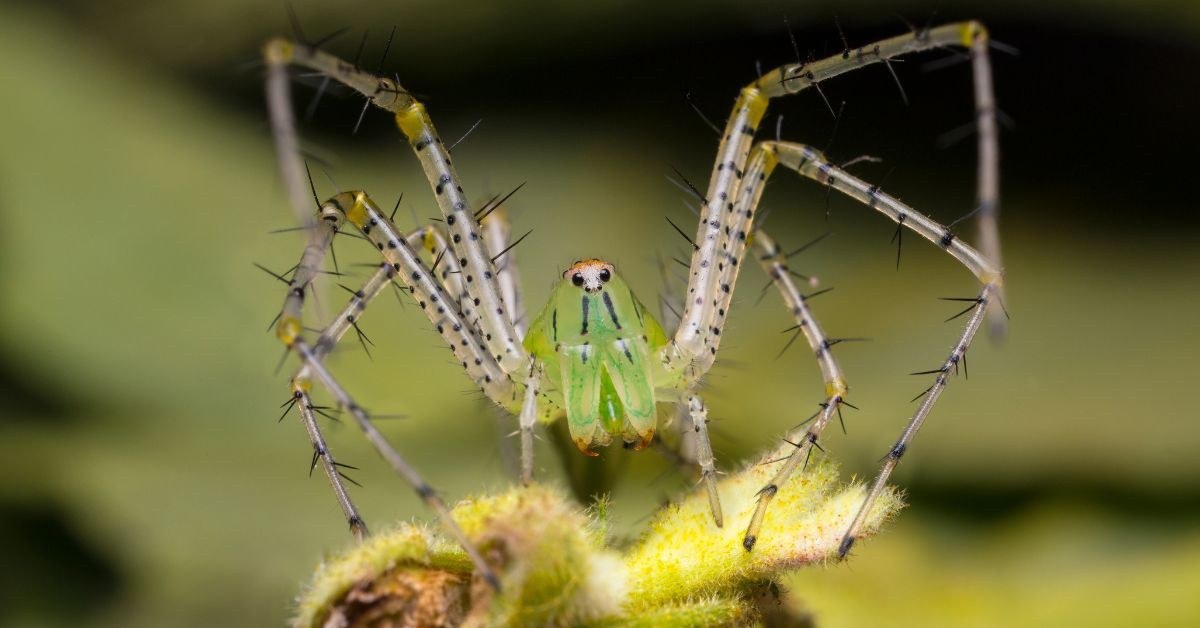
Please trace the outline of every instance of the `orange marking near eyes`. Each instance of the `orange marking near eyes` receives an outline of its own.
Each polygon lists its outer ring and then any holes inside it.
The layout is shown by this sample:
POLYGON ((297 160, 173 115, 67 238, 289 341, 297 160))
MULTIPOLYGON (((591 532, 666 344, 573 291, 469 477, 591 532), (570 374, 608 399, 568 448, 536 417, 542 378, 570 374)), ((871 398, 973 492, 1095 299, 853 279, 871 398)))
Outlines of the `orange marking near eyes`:
POLYGON ((589 259, 576 262, 563 272, 563 277, 567 278, 573 273, 593 269, 598 270, 603 268, 609 270, 610 273, 614 272, 614 268, 611 264, 599 259, 589 259))

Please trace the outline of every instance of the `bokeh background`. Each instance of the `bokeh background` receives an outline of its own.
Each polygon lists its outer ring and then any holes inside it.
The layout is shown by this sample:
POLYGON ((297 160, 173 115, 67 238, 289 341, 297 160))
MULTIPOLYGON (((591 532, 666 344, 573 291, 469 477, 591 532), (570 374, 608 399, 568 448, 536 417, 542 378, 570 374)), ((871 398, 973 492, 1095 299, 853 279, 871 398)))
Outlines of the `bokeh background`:
MULTIPOLYGON (((861 545, 849 563, 807 569, 789 580, 789 603, 812 613, 819 625, 1195 625, 1200 613, 1200 424, 1195 392, 1200 228, 1193 184, 1200 133, 1200 6, 1192 2, 853 2, 329 3, 295 0, 296 13, 312 38, 349 27, 330 49, 352 58, 363 29, 370 29, 363 58, 374 65, 392 24, 398 29, 386 67, 424 98, 448 142, 483 120, 454 153, 469 193, 481 199, 529 181, 508 207, 518 230, 535 229, 517 253, 531 309, 538 307, 563 265, 589 254, 612 259, 647 302, 661 289, 655 259, 683 250, 664 218, 693 221, 666 177, 674 166, 702 185, 718 140, 686 100, 720 124, 738 87, 764 68, 795 60, 783 18, 789 19, 802 55, 840 52, 835 14, 853 45, 926 23, 978 17, 1019 56, 994 53, 997 99, 1013 123, 1003 133, 1003 229, 1012 331, 1002 343, 981 338, 971 352, 971 379, 956 378, 895 476, 912 504, 883 537, 861 545)), ((264 38, 290 30, 283 4, 274 0, 139 3, 68 1, 0 3, 0 544, 0 625, 280 625, 314 564, 349 540, 324 478, 306 478, 310 449, 294 414, 277 423, 290 363, 275 372, 282 350, 266 329, 284 293, 253 261, 281 271, 295 263, 300 236, 267 232, 294 225, 275 172, 255 54, 264 38)), ((957 310, 937 297, 974 295, 973 279, 937 250, 910 237, 897 272, 889 224, 854 204, 820 189, 781 170, 765 199, 774 237, 795 246, 829 230, 834 234, 795 264, 835 290, 812 303, 831 335, 873 339, 837 347, 861 411, 847 414, 847 435, 831 428, 823 442, 849 475, 871 476, 926 382, 906 374, 939 364, 960 327, 941 321, 957 310)), ((786 137, 825 147, 837 161, 868 153, 884 160, 856 171, 944 222, 968 212, 973 202, 974 138, 941 148, 938 137, 972 120, 969 66, 929 68, 935 53, 896 64, 911 103, 906 107, 881 66, 824 85, 833 106, 846 102, 838 131, 816 92, 773 103, 786 137)), ((375 358, 348 343, 332 364, 368 408, 407 416, 382 424, 389 438, 451 499, 506 485, 503 432, 418 312, 384 296, 364 319, 375 358)), ((798 346, 778 358, 789 322, 774 293, 754 303, 766 277, 748 267, 709 389, 718 459, 728 468, 748 459, 812 411, 823 390, 810 355, 798 346)), ((301 133, 341 187, 368 189, 386 205, 403 191, 402 224, 437 212, 418 168, 387 116, 371 110, 353 135, 361 100, 326 96, 301 133)), ((328 425, 338 459, 358 466, 353 494, 370 524, 429 516, 350 425, 328 425)), ((618 531, 633 536, 657 504, 689 488, 688 481, 652 453, 633 458, 614 494, 618 531)), ((372 258, 348 239, 338 248, 343 266, 372 258)), ((543 446, 540 476, 561 482, 557 459, 543 446)), ((321 297, 329 308, 343 299, 331 284, 321 297)), ((297 108, 305 107, 314 90, 297 85, 297 108)))

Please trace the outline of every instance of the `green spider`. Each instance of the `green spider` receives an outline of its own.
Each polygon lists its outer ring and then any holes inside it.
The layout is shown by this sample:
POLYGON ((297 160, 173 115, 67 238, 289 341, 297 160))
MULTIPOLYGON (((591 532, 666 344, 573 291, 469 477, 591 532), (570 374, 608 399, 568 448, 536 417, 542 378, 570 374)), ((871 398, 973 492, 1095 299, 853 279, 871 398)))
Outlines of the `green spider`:
POLYGON ((310 45, 277 38, 266 43, 267 96, 282 177, 294 209, 309 228, 309 242, 291 278, 276 335, 301 358, 301 367, 292 380, 293 404, 298 406, 316 453, 356 537, 368 532, 341 481, 338 466, 316 423, 310 389, 318 381, 354 419, 384 458, 408 481, 470 555, 481 575, 496 582, 485 562, 460 531, 433 490, 376 429, 369 417, 330 373, 322 360, 381 290, 394 280, 406 287, 479 389, 493 402, 518 417, 523 483, 533 480, 533 427, 565 416, 573 442, 587 455, 617 439, 633 449, 645 448, 655 436, 657 403, 672 403, 686 410, 685 428, 694 434, 696 463, 709 500, 714 526, 724 524, 700 381, 714 364, 740 269, 749 247, 779 290, 795 322, 817 357, 827 396, 816 418, 787 439, 796 446, 760 493, 741 543, 751 552, 771 500, 797 469, 845 400, 849 388, 830 347, 838 341, 825 336, 788 271, 786 254, 753 221, 766 180, 779 164, 850 197, 926 239, 962 263, 982 284, 964 329, 919 406, 885 459, 877 478, 842 541, 843 557, 860 531, 865 516, 961 360, 989 310, 1000 302, 1002 279, 995 217, 998 209, 998 149, 986 30, 975 21, 918 30, 814 62, 783 65, 742 88, 726 125, 707 190, 703 195, 682 312, 673 333, 666 333, 610 263, 595 259, 576 262, 564 272, 548 303, 526 331, 518 281, 511 259, 495 264, 509 248, 509 230, 495 198, 477 211, 469 205, 449 156, 423 104, 392 79, 364 71, 310 45), (972 60, 979 145, 979 225, 985 253, 976 250, 947 228, 833 164, 817 149, 791 142, 754 140, 770 99, 793 94, 857 68, 909 54, 947 47, 966 47, 972 60), (320 203, 315 223, 291 109, 287 66, 298 65, 358 91, 374 106, 392 112, 428 178, 444 221, 403 233, 365 192, 345 192, 320 203), (348 222, 377 248, 382 258, 378 269, 314 343, 303 337, 302 304, 334 236, 348 222))
POLYGON ((553 374, 557 374, 572 440, 584 454, 598 456, 591 448, 608 446, 616 436, 637 451, 645 448, 654 437, 657 422, 654 386, 670 383, 669 374, 654 369, 654 355, 669 342, 661 327, 607 262, 594 259, 575 263, 563 273, 563 280, 557 284, 546 307, 530 327, 523 346, 553 374))

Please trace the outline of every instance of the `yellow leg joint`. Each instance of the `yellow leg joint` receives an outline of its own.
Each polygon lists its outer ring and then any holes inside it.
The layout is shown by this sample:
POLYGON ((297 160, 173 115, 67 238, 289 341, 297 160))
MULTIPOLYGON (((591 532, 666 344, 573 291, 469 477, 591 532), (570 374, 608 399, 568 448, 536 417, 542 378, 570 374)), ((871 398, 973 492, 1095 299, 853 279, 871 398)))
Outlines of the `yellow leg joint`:
POLYGON ((767 145, 763 152, 763 174, 768 177, 769 177, 779 162, 778 154, 773 145, 767 145))
POLYGON ((423 104, 414 100, 410 105, 395 114, 395 119, 398 127, 411 142, 416 142, 425 136, 430 128, 431 124, 423 104))
POLYGON ((970 48, 977 42, 986 43, 988 36, 988 31, 982 24, 976 21, 970 21, 963 24, 961 30, 961 44, 965 47, 970 48))
POLYGON ((353 194, 353 202, 346 211, 346 219, 361 230, 366 225, 369 219, 367 205, 370 201, 364 192, 357 192, 353 194))
POLYGON ((750 125, 756 128, 765 114, 770 99, 762 93, 757 87, 752 85, 742 89, 735 106, 735 110, 739 111, 744 108, 748 111, 748 120, 750 125))
POLYGON ((839 378, 826 384, 826 392, 827 398, 840 397, 844 398, 848 392, 848 388, 843 380, 839 378))
POLYGON ((266 43, 263 48, 263 55, 266 62, 270 65, 281 65, 289 63, 293 56, 293 44, 288 40, 281 38, 273 38, 266 43))
POLYGON ((289 347, 293 345, 303 329, 300 321, 294 317, 290 316, 283 316, 277 326, 276 331, 277 338, 289 347))

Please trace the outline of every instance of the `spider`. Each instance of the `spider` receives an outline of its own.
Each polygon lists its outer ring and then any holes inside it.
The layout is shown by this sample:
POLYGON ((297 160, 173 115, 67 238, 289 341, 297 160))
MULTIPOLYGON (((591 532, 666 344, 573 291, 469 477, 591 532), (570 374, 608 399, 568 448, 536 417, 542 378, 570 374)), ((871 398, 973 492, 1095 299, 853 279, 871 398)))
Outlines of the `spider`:
POLYGON ((566 269, 545 306, 525 330, 521 291, 511 263, 497 263, 513 245, 496 197, 476 210, 469 205, 449 154, 424 106, 395 79, 369 72, 302 41, 277 38, 265 43, 267 100, 281 175, 291 204, 306 226, 309 241, 294 271, 276 328, 277 336, 302 362, 292 381, 290 407, 297 405, 314 449, 312 467, 321 463, 354 535, 361 540, 368 530, 341 481, 339 466, 319 430, 310 393, 313 381, 323 386, 355 421, 385 460, 407 481, 474 561, 479 573, 495 584, 494 574, 459 529, 432 488, 375 427, 370 417, 325 366, 324 358, 385 286, 398 281, 419 305, 466 372, 487 398, 519 419, 522 483, 533 480, 533 427, 565 417, 572 440, 585 455, 618 440, 634 450, 646 447, 656 435, 656 403, 676 403, 695 442, 694 460, 710 504, 713 526, 725 525, 700 382, 714 364, 739 273, 749 249, 774 283, 819 363, 827 394, 819 412, 786 439, 795 447, 760 494, 743 536, 744 550, 752 552, 770 502, 817 445, 823 430, 847 401, 849 386, 830 348, 839 340, 826 337, 789 272, 788 255, 754 221, 760 196, 771 174, 779 165, 857 200, 897 224, 897 238, 908 228, 950 254, 980 281, 981 290, 960 315, 971 314, 945 362, 925 374, 934 379, 883 464, 838 549, 843 558, 860 532, 864 518, 958 366, 989 311, 1001 303, 1002 276, 996 222, 998 206, 998 143, 986 29, 972 20, 917 30, 815 61, 782 65, 742 88, 723 132, 707 191, 692 190, 701 203, 683 309, 671 334, 632 293, 615 266, 601 259, 578 260, 566 269), (855 69, 913 53, 953 47, 966 48, 972 65, 978 145, 978 214, 984 253, 966 243, 949 229, 850 173, 807 144, 755 139, 770 100, 802 91, 855 69), (306 178, 290 103, 288 68, 294 64, 358 91, 369 104, 392 113, 426 175, 444 221, 404 233, 365 191, 343 192, 322 202, 306 178), (307 340, 301 323, 302 305, 333 239, 349 222, 382 256, 376 271, 314 342, 307 340))

